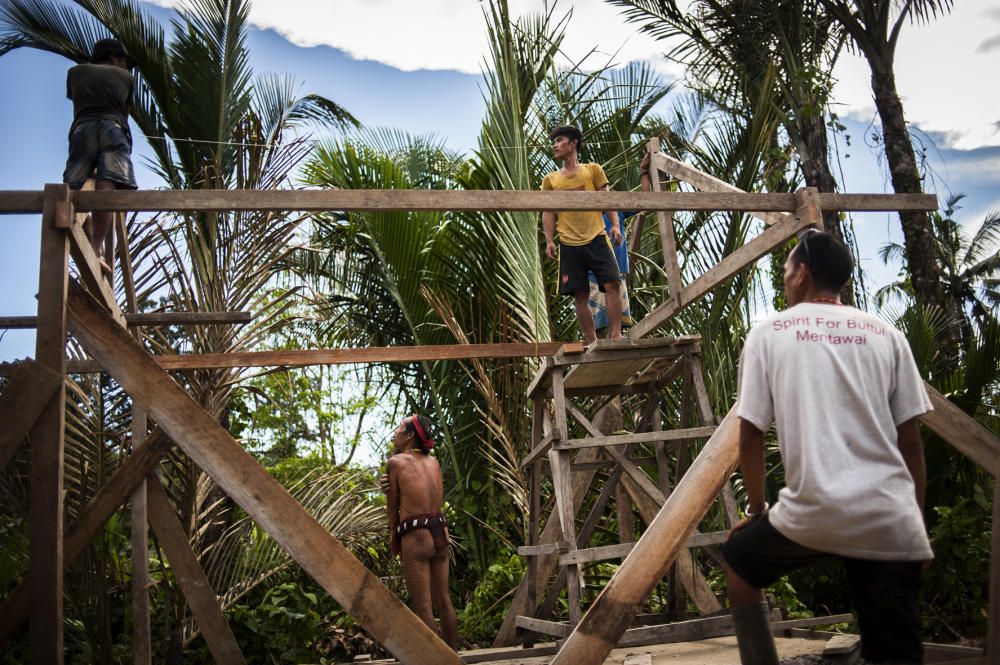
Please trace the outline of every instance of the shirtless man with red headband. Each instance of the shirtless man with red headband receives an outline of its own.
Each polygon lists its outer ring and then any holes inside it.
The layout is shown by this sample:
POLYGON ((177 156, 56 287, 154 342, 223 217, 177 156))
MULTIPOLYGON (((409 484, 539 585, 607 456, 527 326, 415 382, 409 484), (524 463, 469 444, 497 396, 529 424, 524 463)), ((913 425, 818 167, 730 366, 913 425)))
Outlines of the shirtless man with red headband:
POLYGON ((394 433, 393 442, 396 453, 388 461, 388 509, 392 553, 401 555, 405 581, 413 611, 433 630, 438 631, 432 608, 437 609, 440 618, 442 639, 453 649, 457 649, 457 618, 448 594, 449 560, 449 545, 447 523, 440 511, 443 498, 443 484, 439 462, 428 454, 435 444, 429 435, 430 421, 427 417, 415 415, 404 419, 394 433))

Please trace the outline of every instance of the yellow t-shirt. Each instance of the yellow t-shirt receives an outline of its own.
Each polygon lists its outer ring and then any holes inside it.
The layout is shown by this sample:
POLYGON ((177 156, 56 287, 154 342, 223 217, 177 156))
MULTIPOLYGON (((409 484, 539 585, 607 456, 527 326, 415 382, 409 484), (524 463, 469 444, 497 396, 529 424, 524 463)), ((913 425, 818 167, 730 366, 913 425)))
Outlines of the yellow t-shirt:
MULTIPOLYGON (((556 216, 556 229, 561 243, 574 246, 587 244, 606 230, 601 211, 557 211, 556 216)), ((541 191, 598 191, 608 184, 608 180, 601 166, 595 163, 582 164, 572 177, 566 177, 559 171, 549 173, 542 180, 541 191)))

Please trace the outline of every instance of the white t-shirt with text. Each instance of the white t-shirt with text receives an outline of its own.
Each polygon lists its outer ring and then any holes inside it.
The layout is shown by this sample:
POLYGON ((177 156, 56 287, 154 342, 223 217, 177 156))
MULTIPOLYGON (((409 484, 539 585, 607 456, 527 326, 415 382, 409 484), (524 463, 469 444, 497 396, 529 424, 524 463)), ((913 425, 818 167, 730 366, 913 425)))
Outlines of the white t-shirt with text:
POLYGON ((773 526, 786 537, 806 547, 838 555, 863 559, 913 561, 931 559, 932 554, 911 477, 898 446, 896 426, 933 409, 905 338, 895 327, 854 307, 812 302, 800 304, 770 317, 750 330, 741 359, 738 415, 765 433, 773 421, 776 425, 786 484, 768 515, 773 526))

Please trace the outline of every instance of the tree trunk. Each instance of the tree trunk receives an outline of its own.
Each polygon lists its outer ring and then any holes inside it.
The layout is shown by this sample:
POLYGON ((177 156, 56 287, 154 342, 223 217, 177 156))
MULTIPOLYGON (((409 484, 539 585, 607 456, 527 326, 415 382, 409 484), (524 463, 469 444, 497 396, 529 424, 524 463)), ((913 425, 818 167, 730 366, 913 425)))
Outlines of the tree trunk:
MULTIPOLYGON (((818 114, 813 114, 801 118, 795 125, 799 134, 797 146, 806 186, 816 188, 821 192, 835 192, 837 184, 829 165, 829 146, 825 116, 818 114)), ((823 210, 822 214, 824 231, 832 235, 846 245, 848 240, 838 211, 823 210)), ((852 284, 848 283, 841 291, 841 299, 845 304, 854 305, 855 301, 852 284)), ((861 274, 860 266, 856 266, 856 276, 861 274)), ((856 256, 856 247, 851 252, 856 256)))
MULTIPOLYGON (((906 124, 902 104, 897 93, 893 70, 877 62, 870 62, 872 73, 872 84, 876 105, 882 125, 884 149, 895 193, 920 193, 922 189, 915 155, 906 124)), ((941 267, 937 259, 932 227, 927 213, 920 211, 899 212, 903 233, 906 258, 915 295, 921 303, 937 306, 950 313, 953 309, 947 306, 941 280, 941 267)))

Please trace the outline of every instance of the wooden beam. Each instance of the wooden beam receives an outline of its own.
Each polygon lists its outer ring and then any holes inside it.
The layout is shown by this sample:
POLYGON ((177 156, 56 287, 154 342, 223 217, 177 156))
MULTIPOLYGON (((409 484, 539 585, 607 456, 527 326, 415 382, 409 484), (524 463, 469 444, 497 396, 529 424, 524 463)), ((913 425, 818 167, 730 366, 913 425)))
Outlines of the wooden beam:
MULTIPOLYGON (((133 665, 152 665, 152 644, 149 595, 148 590, 150 585, 148 543, 148 506, 146 481, 142 481, 132 493, 130 502, 131 582, 132 612, 132 647, 133 665)), ((140 405, 132 404, 132 444, 134 449, 142 445, 148 434, 148 420, 144 409, 140 405)))
MULTIPOLYGON (((787 221, 770 226, 753 239, 734 251, 700 277, 683 289, 679 301, 671 300, 655 308, 632 328, 630 334, 634 337, 644 337, 670 319, 683 309, 697 301, 719 285, 731 278, 754 263, 760 258, 798 233, 815 224, 802 205, 797 213, 787 221)), ((811 189, 801 191, 797 194, 811 205, 815 203, 816 191, 811 189)))
POLYGON ((552 445, 552 443, 555 439, 556 434, 555 430, 548 432, 544 437, 522 460, 520 464, 522 469, 544 458, 547 454, 552 445))
POLYGON ((20 364, 0 397, 0 423, 4 424, 0 432, 0 473, 2 473, 49 403, 54 393, 62 384, 64 379, 49 367, 28 360, 20 364))
MULTIPOLYGON (((63 535, 64 501, 63 483, 65 410, 65 383, 60 379, 31 431, 29 537, 30 541, 28 587, 31 600, 30 607, 29 646, 30 662, 60 665, 64 662, 63 641, 63 595, 63 535)), ((38 320, 35 357, 37 364, 60 376, 65 374, 66 316, 69 246, 65 227, 72 212, 67 185, 46 185, 42 227, 39 269, 38 320)))
MULTIPOLYGON (((676 239, 673 227, 673 211, 660 210, 656 212, 661 240, 664 270, 667 280, 671 300, 675 300, 680 305, 679 299, 682 292, 682 285, 676 239)), ((662 191, 662 187, 657 168, 657 161, 652 157, 660 154, 659 138, 653 138, 648 141, 647 150, 651 156, 651 167, 654 167, 650 179, 651 190, 658 193, 662 191)))
MULTIPOLYGON (((575 550, 577 543, 575 524, 576 507, 573 495, 573 475, 570 469, 570 454, 568 450, 559 450, 551 449, 548 454, 557 509, 564 540, 570 543, 570 548, 575 550)), ((555 368, 552 373, 553 405, 555 417, 554 432, 558 433, 560 439, 565 440, 568 436, 567 409, 572 407, 565 397, 563 386, 563 368, 555 368)), ((578 566, 568 565, 564 567, 566 574, 568 610, 571 624, 575 625, 581 617, 581 592, 583 583, 578 566)))
MULTIPOLYGON (((131 493, 159 463, 163 456, 172 448, 172 443, 157 427, 146 439, 140 448, 125 458, 110 478, 77 516, 77 520, 65 535, 63 559, 64 567, 68 568, 91 541, 95 535, 127 499, 131 493)), ((30 587, 24 582, 14 591, 6 596, 0 604, 0 640, 8 638, 27 617, 31 600, 30 587)))
MULTIPOLYGON (((328 349, 273 351, 208 354, 185 354, 154 356, 154 360, 164 369, 170 371, 205 369, 266 367, 301 367, 321 365, 438 361, 480 358, 520 358, 549 356, 559 350, 563 343, 548 343, 419 345, 415 346, 385 347, 373 347, 358 349, 328 349)), ((69 373, 93 373, 101 371, 99 365, 90 361, 70 361, 68 368, 69 373)))
POLYGON ((102 304, 111 314, 114 321, 120 325, 126 325, 123 313, 116 300, 114 289, 109 276, 104 275, 100 265, 100 261, 94 251, 81 223, 74 219, 69 228, 70 250, 76 264, 80 279, 86 287, 102 304))
POLYGON ((133 399, 143 405, 157 423, 212 479, 292 556, 355 620, 405 664, 460 663, 457 654, 370 573, 349 551, 307 512, 211 415, 189 396, 124 329, 116 326, 93 297, 74 282, 70 287, 69 314, 74 336, 133 399))
POLYGON ((569 543, 566 541, 561 541, 554 543, 549 543, 537 545, 519 546, 517 549, 517 555, 524 557, 540 556, 563 553, 569 551, 569 543))
POLYGON ((1000 440, 997 436, 942 395, 926 382, 925 387, 934 409, 920 418, 921 422, 967 457, 986 470, 996 478, 1000 476, 1000 440))
MULTIPOLYGON (((154 326, 228 324, 245 323, 252 320, 252 314, 248 312, 235 311, 233 312, 169 312, 125 313, 124 317, 128 327, 154 326)), ((37 316, 1 316, 0 321, 0 329, 26 329, 35 328, 37 324, 37 316)))
POLYGON ((245 660, 220 606, 216 595, 190 546, 187 536, 158 478, 153 474, 147 480, 149 519, 157 539, 170 565, 175 578, 184 595, 196 623, 213 657, 214 662, 224 665, 243 665, 245 660))
MULTIPOLYGON (((622 209, 631 210, 741 210, 752 212, 791 212, 795 210, 794 200, 790 194, 675 192, 658 194, 650 192, 555 192, 496 190, 440 191, 416 190, 346 190, 164 190, 75 192, 73 202, 82 211, 215 211, 238 210, 283 211, 411 210, 502 211, 586 210, 622 209)), ((848 211, 938 210, 937 198, 931 194, 824 194, 821 199, 824 209, 848 211)), ((0 190, 0 214, 39 213, 42 207, 42 192, 33 190, 0 190)))
POLYGON ((987 632, 987 653, 994 665, 1000 661, 1000 527, 1000 478, 994 476, 995 487, 993 495, 991 541, 988 623, 987 632))
MULTIPOLYGON (((651 165, 670 176, 687 183, 699 190, 705 192, 745 193, 746 192, 705 172, 661 152, 657 151, 651 159, 651 165)), ((788 213, 750 213, 770 225, 783 221, 788 217, 788 213)))
POLYGON ((645 432, 634 434, 625 434, 577 439, 572 439, 565 441, 555 441, 552 446, 556 450, 565 450, 592 447, 603 447, 647 443, 662 441, 673 441, 709 437, 716 430, 714 426, 659 431, 645 432))
POLYGON ((708 442, 626 559, 582 620, 575 628, 553 660, 550 665, 596 665, 603 662, 636 614, 642 602, 683 550, 683 546, 719 492, 738 460, 738 419, 733 408, 708 442))
MULTIPOLYGON (((125 214, 119 211, 114 213, 114 229, 117 240, 119 264, 121 271, 124 290, 126 298, 127 312, 134 314, 138 311, 138 304, 135 289, 134 278, 125 221, 125 214)), ((128 322, 128 313, 125 318, 128 322)))

